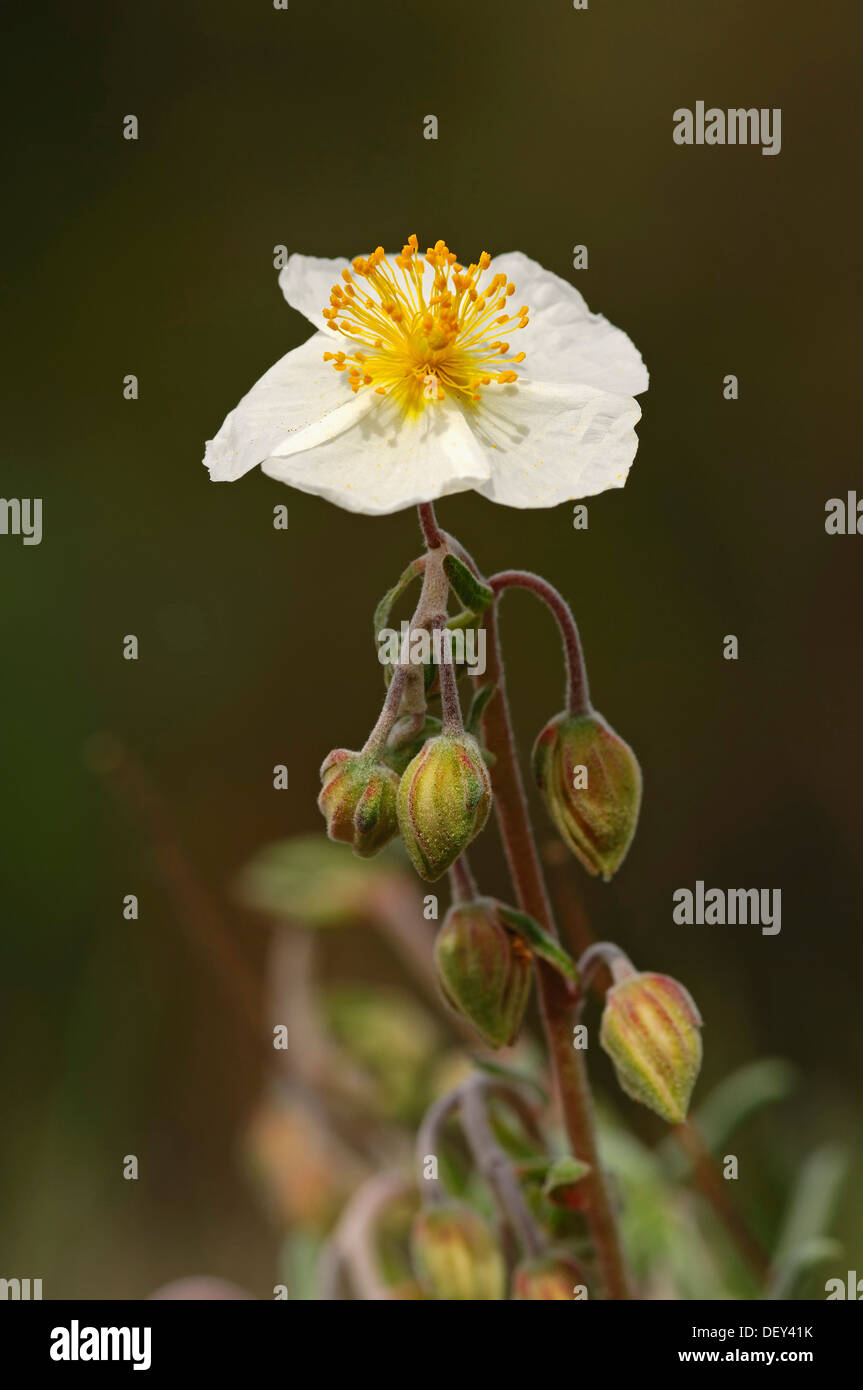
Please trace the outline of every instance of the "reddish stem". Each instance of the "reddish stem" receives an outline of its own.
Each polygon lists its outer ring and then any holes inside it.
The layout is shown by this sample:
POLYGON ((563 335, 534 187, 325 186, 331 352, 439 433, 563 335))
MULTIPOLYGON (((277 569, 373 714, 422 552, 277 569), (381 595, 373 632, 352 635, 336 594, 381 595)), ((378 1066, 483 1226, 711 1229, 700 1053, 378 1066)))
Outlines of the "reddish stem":
POLYGON ((587 673, 577 624, 570 608, 561 594, 550 584, 539 576, 528 572, 509 570, 493 576, 489 583, 496 596, 508 588, 519 587, 531 592, 542 600, 554 615, 563 641, 567 671, 566 706, 569 713, 575 716, 587 713, 591 710, 587 673))
POLYGON ((444 538, 438 526, 433 503, 418 504, 418 512, 421 529, 426 546, 431 550, 437 549, 443 543, 444 538))
MULTIPOLYGON (((590 1166, 584 1183, 588 1206, 587 1217, 608 1298, 621 1301, 630 1298, 628 1279, 613 1206, 599 1158, 589 1085, 581 1051, 573 1046, 574 1011, 572 998, 564 979, 547 963, 537 960, 537 975, 541 1012, 563 1116, 573 1154, 590 1166)), ((518 760, 507 698, 495 604, 485 612, 485 623, 489 639, 489 666, 485 677, 498 687, 483 716, 484 743, 497 759, 492 773, 497 819, 519 906, 556 938, 557 933, 532 830, 518 760)), ((452 543, 475 574, 477 567, 461 545, 452 543)), ((441 536, 431 507, 434 534, 441 536)))

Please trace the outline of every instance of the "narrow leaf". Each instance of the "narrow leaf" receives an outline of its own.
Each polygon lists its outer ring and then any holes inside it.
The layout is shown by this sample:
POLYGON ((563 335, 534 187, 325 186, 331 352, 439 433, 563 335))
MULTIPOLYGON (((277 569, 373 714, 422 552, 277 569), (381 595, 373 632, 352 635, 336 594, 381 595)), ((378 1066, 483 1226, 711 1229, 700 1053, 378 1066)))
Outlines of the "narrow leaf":
POLYGON ((490 700, 496 692, 498 686, 494 683, 490 683, 479 688, 474 695, 465 723, 466 730, 473 734, 477 734, 483 713, 490 700))
POLYGON ((444 558, 443 567, 452 588, 466 608, 477 614, 482 612, 493 602, 494 596, 493 591, 477 579, 466 565, 453 554, 449 554, 444 558))
POLYGON ((376 607, 373 620, 376 640, 381 629, 387 626, 392 609, 398 599, 406 590, 412 581, 421 574, 424 566, 422 558, 417 558, 404 571, 396 583, 382 598, 376 607))
POLYGON ((498 905, 499 915, 531 948, 535 953, 554 967, 565 978, 572 983, 577 983, 579 978, 575 963, 566 951, 533 919, 526 914, 503 905, 498 905))
POLYGON ((552 1205, 571 1210, 579 1210, 583 1203, 583 1195, 578 1186, 591 1171, 590 1165, 571 1156, 562 1156, 555 1159, 550 1165, 546 1175, 542 1190, 545 1197, 552 1205))

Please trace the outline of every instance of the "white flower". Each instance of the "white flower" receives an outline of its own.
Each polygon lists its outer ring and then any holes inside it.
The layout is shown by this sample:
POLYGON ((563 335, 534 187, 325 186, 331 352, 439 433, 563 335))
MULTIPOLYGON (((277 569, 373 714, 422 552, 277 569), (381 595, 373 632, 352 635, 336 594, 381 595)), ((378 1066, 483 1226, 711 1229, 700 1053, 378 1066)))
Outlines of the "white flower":
POLYGON ((440 240, 423 258, 413 236, 399 254, 387 257, 382 248, 352 262, 293 255, 279 276, 286 300, 305 315, 319 331, 274 365, 229 414, 203 459, 213 480, 234 480, 258 464, 268 475, 354 511, 380 515, 470 488, 495 502, 521 508, 546 507, 624 485, 638 445, 634 429, 641 411, 633 396, 647 389, 648 376, 640 355, 626 334, 589 309, 574 287, 517 251, 464 267, 440 240))

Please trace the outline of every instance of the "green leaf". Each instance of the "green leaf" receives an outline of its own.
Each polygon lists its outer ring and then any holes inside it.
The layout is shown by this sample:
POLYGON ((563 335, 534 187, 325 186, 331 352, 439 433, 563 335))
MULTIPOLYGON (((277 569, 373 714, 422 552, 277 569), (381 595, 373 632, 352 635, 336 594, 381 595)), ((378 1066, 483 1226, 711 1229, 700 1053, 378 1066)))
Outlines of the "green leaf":
POLYGON ((476 615, 482 612, 494 601, 494 593, 490 588, 479 581, 465 564, 451 553, 445 556, 443 566, 446 575, 454 592, 467 609, 476 615))
POLYGON ((475 735, 477 734, 482 716, 487 705, 496 692, 498 687, 495 683, 490 683, 481 687, 475 692, 465 723, 466 730, 475 735))
POLYGON ((539 1097, 543 1104, 548 1104, 548 1094, 541 1082, 528 1073, 505 1065, 486 1057, 476 1054, 471 1054, 471 1060, 474 1066, 491 1076, 506 1083, 521 1087, 528 1087, 539 1097))
POLYGON ((457 630, 469 628, 475 625, 477 620, 477 614, 469 609, 462 609, 459 613, 448 618, 446 626, 451 630, 457 630))
POLYGON ((373 859, 362 859, 350 853, 346 846, 329 841, 325 834, 315 834, 276 842, 262 847, 241 871, 236 882, 235 895, 245 905, 271 916, 293 920, 312 927, 332 927, 368 919, 376 913, 376 895, 383 883, 405 873, 406 864, 396 846, 389 846, 373 859))
POLYGON ((793 1089, 795 1081, 795 1069, 784 1060, 767 1058, 741 1067, 715 1087, 693 1118, 708 1148, 716 1153, 727 1138, 755 1112, 766 1105, 776 1103, 786 1098, 793 1089))
POLYGON ((569 955, 537 922, 526 914, 498 903, 498 912, 503 921, 515 931, 531 948, 535 953, 556 969, 564 978, 573 983, 578 983, 579 977, 575 963, 569 955))
POLYGON ((773 1292, 773 1287, 781 1287, 787 1282, 789 1271, 792 1277, 812 1261, 812 1252, 818 1248, 813 1243, 821 1239, 833 1217, 841 1185, 846 1174, 847 1160, 845 1153, 836 1146, 822 1146, 807 1158, 801 1170, 790 1199, 774 1258, 775 1283, 767 1295, 774 1298, 782 1296, 773 1292))
POLYGON ((277 1271, 279 1281, 286 1284, 290 1301, 315 1301, 318 1296, 318 1274, 323 1246, 321 1239, 308 1229, 299 1226, 289 1233, 278 1252, 277 1271))
POLYGON ((542 1190, 545 1197, 553 1205, 569 1209, 578 1209, 581 1205, 582 1194, 576 1191, 578 1185, 591 1171, 590 1165, 572 1156, 562 1156, 553 1160, 547 1171, 542 1190))
POLYGON ((376 640, 381 629, 387 626, 392 609, 398 599, 406 590, 414 579, 422 573, 424 567, 423 558, 416 558, 404 571, 394 586, 385 594, 376 607, 373 621, 376 640))
POLYGON ((800 1276, 824 1261, 837 1259, 842 1254, 842 1247, 839 1241, 825 1237, 814 1237, 801 1245, 787 1255, 780 1264, 775 1265, 765 1297, 772 1301, 789 1299, 800 1276))
MULTIPOLYGON (((394 586, 386 592, 375 609, 373 620, 375 642, 377 651, 379 651, 378 641, 380 632, 388 626, 393 606, 414 580, 422 574, 424 567, 424 558, 416 558, 404 571, 394 586)), ((383 666, 385 682, 388 686, 394 671, 390 663, 384 662, 383 666)), ((425 687, 428 688, 428 680, 425 687)))

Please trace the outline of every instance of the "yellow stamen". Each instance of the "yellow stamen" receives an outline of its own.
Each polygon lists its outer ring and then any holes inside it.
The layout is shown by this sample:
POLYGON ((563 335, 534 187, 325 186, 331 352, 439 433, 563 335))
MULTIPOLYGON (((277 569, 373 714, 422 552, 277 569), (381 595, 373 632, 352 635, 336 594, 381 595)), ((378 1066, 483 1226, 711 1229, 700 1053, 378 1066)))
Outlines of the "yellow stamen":
POLYGON ((479 385, 515 383, 519 374, 500 366, 524 361, 524 352, 508 357, 510 345, 499 336, 500 325, 512 332, 528 325, 528 306, 521 306, 515 314, 506 313, 507 299, 516 289, 504 274, 495 274, 484 287, 481 282, 492 258, 483 250, 477 263, 464 268, 442 240, 420 256, 417 236, 411 235, 392 265, 380 246, 368 258, 358 257, 341 274, 342 282, 332 286, 329 304, 322 311, 330 329, 364 345, 369 350, 323 354, 337 372, 347 372, 348 382, 355 393, 370 385, 377 394, 394 396, 406 413, 418 414, 429 404, 444 400, 448 394, 470 404, 480 400, 479 385), (434 270, 427 298, 423 286, 423 260, 434 270))

